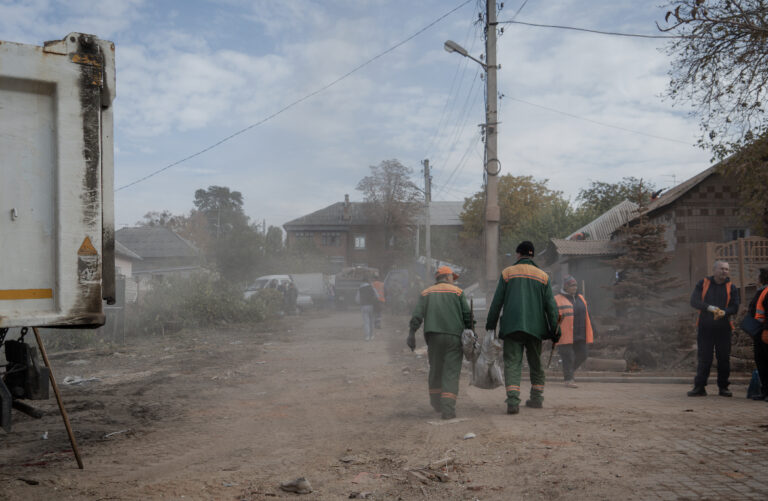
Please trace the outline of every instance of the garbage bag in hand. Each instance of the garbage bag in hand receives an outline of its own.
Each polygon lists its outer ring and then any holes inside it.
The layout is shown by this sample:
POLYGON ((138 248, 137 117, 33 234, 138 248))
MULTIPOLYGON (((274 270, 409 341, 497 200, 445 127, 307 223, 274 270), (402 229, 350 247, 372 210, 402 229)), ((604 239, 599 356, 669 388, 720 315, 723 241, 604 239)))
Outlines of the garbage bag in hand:
POLYGON ((479 355, 480 347, 477 335, 470 329, 465 329, 462 333, 461 337, 462 349, 465 359, 470 362, 473 362, 476 356, 476 352, 479 355))
POLYGON ((470 384, 479 388, 488 389, 492 389, 504 385, 502 366, 503 368, 503 345, 501 340, 497 338, 494 331, 486 331, 480 344, 480 351, 475 353, 470 384))

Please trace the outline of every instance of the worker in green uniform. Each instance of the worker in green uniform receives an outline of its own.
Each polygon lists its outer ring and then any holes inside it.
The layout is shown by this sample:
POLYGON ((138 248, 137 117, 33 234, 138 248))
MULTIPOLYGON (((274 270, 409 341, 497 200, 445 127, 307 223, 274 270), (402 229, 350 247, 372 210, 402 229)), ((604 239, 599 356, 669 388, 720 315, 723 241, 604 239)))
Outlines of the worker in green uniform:
POLYGON ((430 402, 435 411, 441 413, 442 419, 453 419, 456 415, 455 410, 459 384, 459 379, 462 361, 462 350, 461 337, 464 329, 472 329, 471 311, 463 291, 452 283, 459 277, 449 266, 440 266, 436 273, 436 284, 423 290, 412 315, 407 343, 412 351, 415 347, 415 333, 423 322, 426 343, 428 347, 429 373, 428 379, 430 402))
POLYGON ((552 292, 549 276, 533 262, 534 246, 530 241, 524 241, 517 246, 517 262, 502 271, 488 314, 486 324, 486 331, 494 331, 503 308, 499 329, 499 338, 503 340, 503 352, 507 410, 507 414, 515 414, 519 412, 522 357, 525 351, 530 371, 531 388, 530 399, 525 402, 527 407, 542 408, 545 374, 541 359, 542 339, 559 340, 560 334, 558 323, 558 308, 552 292))

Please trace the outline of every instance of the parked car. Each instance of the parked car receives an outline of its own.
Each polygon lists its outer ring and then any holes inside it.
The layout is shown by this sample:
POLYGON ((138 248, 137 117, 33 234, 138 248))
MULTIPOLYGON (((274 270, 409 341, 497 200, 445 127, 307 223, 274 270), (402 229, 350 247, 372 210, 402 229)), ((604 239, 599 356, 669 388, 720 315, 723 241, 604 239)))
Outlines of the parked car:
MULTIPOLYGON (((290 275, 267 275, 257 278, 251 285, 247 287, 244 293, 244 298, 248 299, 261 290, 268 288, 272 288, 283 291, 288 284, 295 284, 290 275)), ((305 310, 311 308, 313 304, 312 297, 299 291, 296 304, 300 310, 305 310)))

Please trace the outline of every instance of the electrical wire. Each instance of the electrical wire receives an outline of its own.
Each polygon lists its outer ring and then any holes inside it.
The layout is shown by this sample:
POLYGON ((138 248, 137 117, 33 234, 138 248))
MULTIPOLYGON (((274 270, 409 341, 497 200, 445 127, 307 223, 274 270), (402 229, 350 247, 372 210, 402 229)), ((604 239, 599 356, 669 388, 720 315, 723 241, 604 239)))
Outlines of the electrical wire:
POLYGON ((512 21, 514 21, 526 5, 528 2, 528 0, 524 0, 520 7, 518 9, 515 13, 512 18, 512 21))
POLYGON ((438 196, 447 188, 451 185, 451 181, 456 173, 461 171, 465 166, 470 153, 476 146, 480 142, 481 136, 479 133, 477 136, 472 138, 468 146, 463 155, 459 161, 456 165, 446 181, 437 191, 438 196))
MULTIPOLYGON (((471 99, 474 93, 475 85, 478 80, 478 75, 481 73, 477 72, 473 80, 466 99, 461 113, 452 133, 450 135, 449 145, 455 144, 459 139, 463 133, 469 121, 471 105, 471 99)), ((440 162, 437 162, 437 165, 447 165, 454 151, 452 148, 444 158, 440 158, 440 162)), ((436 185, 438 178, 436 175, 436 185)))
POLYGON ((413 39, 469 3, 474 0, 467 0, 439 17, 411 35, 403 40, 355 67, 353 69, 329 83, 292 102, 275 112, 261 120, 235 132, 211 145, 199 151, 152 172, 134 181, 113 190, 116 192, 135 185, 173 167, 205 153, 238 136, 266 122, 301 103, 319 94, 335 85, 373 62, 386 55, 413 39))
POLYGON ((506 99, 510 99, 527 105, 543 109, 555 113, 570 117, 571 118, 588 122, 605 127, 616 129, 651 138, 677 143, 684 144, 690 146, 690 142, 683 141, 646 133, 639 131, 594 120, 545 106, 512 97, 507 96, 506 99))
POLYGON ((542 24, 519 21, 513 20, 499 21, 498 24, 515 24, 533 27, 550 28, 577 31, 598 34, 616 36, 641 38, 656 39, 671 39, 690 38, 690 36, 664 35, 650 35, 613 32, 597 30, 575 27, 559 25, 554 25, 542 24))
MULTIPOLYGON (((450 116, 449 109, 449 105, 453 96, 454 86, 456 82, 459 71, 461 71, 461 76, 459 80, 459 85, 455 92, 457 97, 463 84, 469 62, 469 58, 461 58, 458 62, 443 108, 437 127, 429 142, 429 146, 426 149, 426 153, 422 156, 429 159, 436 141, 447 122, 447 118, 450 116)), ((466 46, 473 28, 475 29, 475 37, 473 37, 469 52, 473 50, 478 28, 473 19, 467 32, 463 46, 466 46)))

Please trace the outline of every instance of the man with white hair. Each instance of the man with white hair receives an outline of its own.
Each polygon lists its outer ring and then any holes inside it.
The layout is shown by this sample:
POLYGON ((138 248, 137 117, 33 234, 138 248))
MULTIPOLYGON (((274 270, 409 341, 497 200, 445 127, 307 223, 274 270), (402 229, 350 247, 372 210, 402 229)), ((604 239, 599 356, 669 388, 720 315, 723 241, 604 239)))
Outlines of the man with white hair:
POLYGON ((697 325, 697 356, 698 364, 693 389, 687 393, 689 397, 706 396, 706 387, 713 359, 713 349, 717 360, 717 381, 720 396, 731 397, 732 393, 729 388, 731 336, 733 327, 730 319, 738 312, 740 301, 739 291, 730 281, 729 275, 730 271, 729 264, 723 261, 716 261, 713 266, 713 275, 698 282, 690 298, 690 305, 699 310, 697 325))

